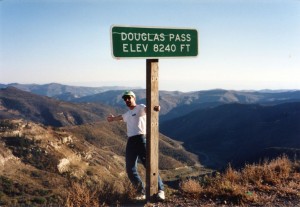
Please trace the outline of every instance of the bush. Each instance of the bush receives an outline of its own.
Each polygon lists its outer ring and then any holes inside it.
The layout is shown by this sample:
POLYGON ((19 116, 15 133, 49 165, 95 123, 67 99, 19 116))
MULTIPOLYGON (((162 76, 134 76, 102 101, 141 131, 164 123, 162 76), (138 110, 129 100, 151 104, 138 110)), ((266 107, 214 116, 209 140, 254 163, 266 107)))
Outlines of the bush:
POLYGON ((184 193, 185 194, 187 194, 194 197, 195 196, 197 197, 203 190, 203 189, 198 181, 190 179, 183 181, 180 183, 180 191, 184 193))
POLYGON ((36 197, 33 199, 32 200, 33 203, 41 204, 45 204, 46 203, 46 199, 43 197, 36 197))
POLYGON ((86 184, 72 183, 71 184, 66 202, 66 206, 71 207, 90 206, 98 207, 99 205, 99 203, 97 195, 98 190, 94 189, 88 188, 86 184))
POLYGON ((263 164, 246 165, 241 171, 233 170, 230 165, 223 174, 217 173, 213 176, 206 176, 200 182, 196 180, 188 180, 181 183, 179 188, 184 195, 197 197, 197 196, 214 200, 220 200, 224 203, 229 203, 241 205, 245 204, 264 205, 268 203, 272 203, 275 199, 280 199, 280 198, 300 200, 300 195, 299 191, 300 187, 299 178, 300 178, 299 169, 299 162, 291 162, 285 155, 276 159, 269 161, 265 160, 263 164))
POLYGON ((12 193, 13 193, 14 189, 13 181, 7 178, 8 177, 0 176, 0 190, 4 192, 2 193, 8 194, 8 195, 12 193))
POLYGON ((107 206, 110 204, 117 205, 122 202, 127 202, 131 200, 135 196, 135 191, 128 179, 118 182, 112 183, 106 182, 95 184, 91 184, 75 182, 70 183, 69 191, 66 203, 66 206, 70 207, 89 206, 107 206))

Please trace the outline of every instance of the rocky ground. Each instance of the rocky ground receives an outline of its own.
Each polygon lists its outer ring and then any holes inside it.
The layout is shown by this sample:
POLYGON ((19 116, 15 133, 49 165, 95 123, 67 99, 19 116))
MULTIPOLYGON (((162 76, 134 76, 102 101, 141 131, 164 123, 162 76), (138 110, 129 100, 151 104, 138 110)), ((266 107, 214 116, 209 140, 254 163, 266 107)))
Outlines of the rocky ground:
POLYGON ((254 204, 234 204, 219 200, 214 201, 210 200, 198 199, 187 198, 180 196, 173 195, 165 200, 164 202, 134 202, 125 204, 115 205, 117 207, 238 207, 242 206, 251 207, 300 207, 300 200, 290 200, 286 198, 285 198, 268 203, 254 204))
POLYGON ((172 197, 172 199, 162 203, 150 204, 146 204, 146 206, 159 207, 200 207, 198 206, 205 207, 236 207, 241 206, 270 207, 300 207, 300 200, 296 201, 285 200, 281 200, 275 201, 271 203, 261 204, 239 204, 241 205, 234 204, 229 204, 225 202, 221 201, 208 201, 202 200, 190 199, 179 197, 172 197))

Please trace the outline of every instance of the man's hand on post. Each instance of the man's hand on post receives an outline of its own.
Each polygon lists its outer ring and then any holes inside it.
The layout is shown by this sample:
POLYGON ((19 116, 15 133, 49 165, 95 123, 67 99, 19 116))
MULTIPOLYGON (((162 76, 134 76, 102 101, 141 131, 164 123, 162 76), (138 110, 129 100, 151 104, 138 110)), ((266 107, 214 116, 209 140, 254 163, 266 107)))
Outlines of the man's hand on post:
POLYGON ((160 110, 160 106, 154 106, 153 110, 154 108, 154 111, 159 112, 160 110))

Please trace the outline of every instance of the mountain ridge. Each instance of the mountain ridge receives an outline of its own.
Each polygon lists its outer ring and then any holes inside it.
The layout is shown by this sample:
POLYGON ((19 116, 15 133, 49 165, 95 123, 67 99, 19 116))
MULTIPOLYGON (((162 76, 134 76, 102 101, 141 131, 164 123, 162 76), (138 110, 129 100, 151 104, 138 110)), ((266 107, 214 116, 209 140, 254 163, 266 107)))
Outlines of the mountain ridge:
MULTIPOLYGON (((231 142, 235 143, 238 138, 236 132, 240 133, 244 136, 248 136, 252 133, 253 136, 260 131, 270 135, 271 131, 276 129, 263 130, 263 127, 276 126, 276 122, 270 123, 264 126, 257 126, 261 121, 256 111, 271 108, 278 109, 278 106, 284 106, 285 102, 288 106, 297 105, 298 98, 300 91, 294 91, 263 94, 265 93, 253 92, 249 93, 217 89, 212 91, 200 91, 188 93, 164 91, 160 93, 160 103, 162 109, 167 108, 165 112, 160 114, 160 129, 162 133, 176 140, 185 142, 184 146, 205 160, 210 156, 210 162, 204 162, 210 167, 224 166, 225 163, 232 162, 231 156, 223 156, 220 163, 218 161, 217 153, 209 153, 197 150, 189 146, 196 146, 194 143, 190 144, 191 135, 199 133, 199 130, 209 135, 208 137, 216 137, 218 131, 223 130, 226 136, 232 137, 231 142), (253 132, 246 134, 240 130, 253 130, 253 132), (201 123, 209 126, 203 131, 201 123), (176 120, 182 121, 189 120, 185 123, 181 123, 178 125, 176 120), (227 114, 231 111, 235 113, 235 117, 227 114), (229 124, 231 124, 230 128, 223 128, 229 124), (184 133, 179 133, 181 128, 184 133), (193 113, 197 114, 193 119, 193 113), (209 114, 203 116, 204 112, 209 114), (213 159, 216 163, 212 164, 213 159), (194 129, 198 129, 195 133, 194 129), (182 139, 183 135, 186 139, 182 139)), ((52 126, 71 126, 85 124, 97 121, 105 120, 108 114, 118 114, 122 113, 126 110, 121 96, 122 92, 118 90, 108 91, 93 95, 80 98, 78 102, 67 102, 61 101, 45 96, 40 96, 11 87, 0 89, 0 118, 24 118, 52 126)), ((145 92, 143 89, 135 90, 139 103, 145 103, 145 92)), ((243 155, 241 159, 234 158, 236 164, 245 160, 256 160, 252 157, 256 157, 243 155)), ((290 122, 297 125, 298 119, 295 118, 290 122)), ((283 122, 279 122, 283 127, 290 127, 283 122)), ((222 152, 229 150, 227 144, 223 143, 228 148, 219 151, 222 152)), ((276 109, 268 114, 277 114, 276 109)), ((292 109, 290 106, 284 110, 292 109)), ((268 147, 278 147, 276 146, 265 146, 268 147)), ((281 113, 286 114, 286 110, 281 113)), ((286 132, 291 136, 291 132, 286 132)), ((257 153, 264 154, 262 151, 257 153)), ((254 147, 255 143, 250 146, 254 147)), ((214 143, 212 139, 210 143, 214 143)))
POLYGON ((263 106, 256 104, 240 104, 236 103, 223 105, 212 108, 196 110, 184 116, 162 123, 160 129, 162 133, 176 140, 184 142, 184 146, 190 151, 201 156, 209 157, 211 159, 203 164, 215 168, 219 166, 224 167, 229 163, 236 165, 242 165, 247 161, 258 161, 256 154, 264 154, 264 150, 271 147, 292 148, 296 148, 300 149, 300 102, 294 102, 292 103, 285 103, 273 106, 263 106))
POLYGON ((0 89, 0 119, 9 118, 22 118, 27 119, 47 125, 55 126, 59 127, 61 126, 82 124, 95 121, 103 120, 109 112, 116 112, 116 109, 102 104, 76 104, 57 100, 46 96, 42 96, 34 94, 29 92, 23 91, 13 87, 6 88, 0 89))
POLYGON ((66 85, 58 83, 38 84, 27 84, 12 83, 8 84, 0 84, 0 88, 12 87, 17 88, 21 90, 44 96, 53 97, 57 99, 67 101, 73 99, 98 93, 104 92, 110 90, 119 90, 132 89, 136 89, 136 87, 111 86, 94 87, 80 86, 76 86, 66 85))

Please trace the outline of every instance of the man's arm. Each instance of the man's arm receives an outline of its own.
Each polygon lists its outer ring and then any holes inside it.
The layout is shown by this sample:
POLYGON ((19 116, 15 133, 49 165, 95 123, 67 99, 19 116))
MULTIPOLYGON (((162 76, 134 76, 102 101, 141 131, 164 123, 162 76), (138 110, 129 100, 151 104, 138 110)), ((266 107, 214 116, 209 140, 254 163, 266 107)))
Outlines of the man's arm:
POLYGON ((123 119, 122 115, 115 116, 111 114, 107 117, 107 121, 109 122, 118 121, 124 120, 123 119))

